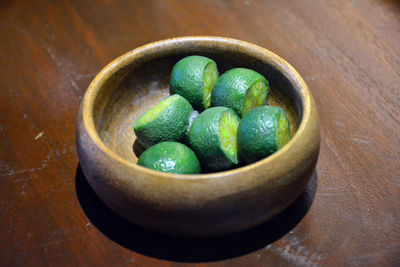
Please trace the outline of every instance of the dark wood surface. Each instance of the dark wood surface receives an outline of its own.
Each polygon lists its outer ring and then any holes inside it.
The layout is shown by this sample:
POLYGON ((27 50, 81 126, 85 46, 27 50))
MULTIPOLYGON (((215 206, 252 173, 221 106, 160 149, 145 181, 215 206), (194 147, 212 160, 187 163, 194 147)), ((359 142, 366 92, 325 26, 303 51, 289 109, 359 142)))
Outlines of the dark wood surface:
POLYGON ((184 263, 220 266, 318 265, 323 266, 394 266, 400 263, 400 3, 396 1, 361 0, 345 1, 144 1, 3 1, 0 7, 0 266, 7 266, 151 266, 175 266, 184 263), (147 42, 184 35, 210 35, 231 37, 255 43, 276 53, 290 62, 306 80, 315 98, 320 113, 322 142, 317 171, 303 195, 285 211, 265 224, 245 232, 226 237, 199 240, 169 237, 149 232, 129 224, 104 207, 88 185, 80 169, 75 146, 75 121, 80 100, 91 80, 112 59, 147 42))

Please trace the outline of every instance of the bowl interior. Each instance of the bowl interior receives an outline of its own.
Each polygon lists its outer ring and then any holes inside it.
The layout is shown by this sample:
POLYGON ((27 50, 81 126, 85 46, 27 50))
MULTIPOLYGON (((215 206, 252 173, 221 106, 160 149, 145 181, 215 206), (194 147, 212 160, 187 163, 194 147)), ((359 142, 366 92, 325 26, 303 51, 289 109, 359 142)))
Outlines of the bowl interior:
POLYGON ((299 89, 295 88, 287 77, 288 75, 281 72, 276 68, 274 62, 259 58, 246 50, 228 49, 222 46, 216 46, 211 49, 200 45, 196 47, 191 44, 182 44, 176 49, 172 49, 166 52, 161 52, 157 49, 150 54, 143 53, 137 56, 133 60, 122 66, 102 84, 94 101, 93 112, 95 127, 100 137, 106 146, 123 158, 134 163, 144 150, 136 141, 132 126, 135 121, 150 108, 169 95, 169 86, 170 74, 175 63, 187 55, 200 55, 208 57, 216 61, 220 75, 231 68, 240 67, 252 69, 265 76, 270 83, 271 91, 269 101, 269 105, 280 105, 287 113, 289 118, 293 137, 298 128, 302 115, 302 107, 299 89))

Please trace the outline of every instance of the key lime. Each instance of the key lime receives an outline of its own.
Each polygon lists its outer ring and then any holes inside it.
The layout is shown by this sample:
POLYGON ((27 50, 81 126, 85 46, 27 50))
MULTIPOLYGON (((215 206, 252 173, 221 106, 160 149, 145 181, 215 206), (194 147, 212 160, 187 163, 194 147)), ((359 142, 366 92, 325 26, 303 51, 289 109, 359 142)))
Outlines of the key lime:
POLYGON ((206 57, 194 55, 186 57, 180 60, 173 68, 170 79, 170 94, 178 94, 186 98, 192 105, 194 109, 201 111, 209 107, 210 107, 210 99, 211 91, 218 76, 217 64, 212 60, 206 57))
POLYGON ((291 136, 289 120, 285 112, 282 108, 275 106, 263 106, 261 107, 257 107, 250 111, 240 120, 237 136, 238 147, 240 152, 241 157, 245 162, 250 163, 257 161, 266 157, 277 151, 290 141, 291 136))
POLYGON ((198 157, 203 167, 209 170, 214 171, 226 170, 238 163, 237 130, 239 123, 239 118, 234 111, 229 108, 223 107, 214 107, 206 110, 199 115, 194 121, 189 132, 189 140, 192 148, 198 157))
POLYGON ((135 134, 139 143, 143 145, 146 148, 163 141, 177 141, 179 142, 184 140, 193 108, 187 100, 178 94, 175 94, 165 99, 149 110, 136 121, 133 126, 135 134))
POLYGON ((161 142, 147 149, 139 158, 137 164, 147 168, 159 171, 171 173, 186 174, 197 174, 201 172, 200 164, 196 156, 192 150, 186 146, 180 143, 174 142, 161 142))
POLYGON ((266 105, 269 95, 269 83, 262 75, 252 70, 243 68, 236 68, 228 71, 219 77, 215 84, 211 94, 211 106, 223 106, 231 108, 241 117, 254 108, 258 106, 266 105))

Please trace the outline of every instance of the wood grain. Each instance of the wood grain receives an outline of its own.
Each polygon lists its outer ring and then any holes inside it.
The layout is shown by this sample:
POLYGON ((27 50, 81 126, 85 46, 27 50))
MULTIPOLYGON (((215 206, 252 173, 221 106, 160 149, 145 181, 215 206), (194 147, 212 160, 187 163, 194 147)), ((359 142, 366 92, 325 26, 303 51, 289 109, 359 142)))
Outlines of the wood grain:
POLYGON ((0 84, 2 96, 0 100, 0 232, 0 266, 34 266, 39 265, 62 266, 117 266, 126 265, 149 266, 174 266, 184 262, 202 262, 201 266, 319 265, 393 266, 400 263, 400 14, 399 1, 358 0, 348 1, 208 1, 122 1, 98 0, 94 1, 1 1, 0 6, 0 84), (213 35, 237 38, 257 44, 278 54, 290 62, 306 80, 315 98, 321 116, 322 144, 314 188, 315 197, 310 208, 302 198, 276 221, 236 236, 215 240, 184 240, 157 235, 134 227, 128 227, 97 200, 86 184, 78 165, 74 137, 76 116, 81 97, 96 73, 107 63, 123 53, 148 42, 182 35, 213 35))

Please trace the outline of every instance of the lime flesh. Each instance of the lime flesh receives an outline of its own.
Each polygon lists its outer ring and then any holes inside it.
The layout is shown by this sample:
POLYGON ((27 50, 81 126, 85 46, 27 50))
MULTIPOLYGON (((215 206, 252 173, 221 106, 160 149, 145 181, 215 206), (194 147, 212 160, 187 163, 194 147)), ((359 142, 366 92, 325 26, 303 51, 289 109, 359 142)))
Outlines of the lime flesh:
POLYGON ((244 115, 255 107, 264 105, 266 101, 268 90, 268 89, 265 84, 262 80, 258 80, 247 90, 245 95, 242 110, 242 116, 245 116, 244 115))
POLYGON ((214 85, 218 77, 218 71, 215 63, 213 62, 209 62, 211 63, 208 63, 204 71, 203 78, 203 100, 204 106, 205 108, 209 108, 211 104, 211 92, 214 85))
POLYGON ((222 114, 219 123, 219 129, 221 144, 222 149, 225 153, 233 162, 238 163, 238 157, 237 134, 237 130, 239 123, 238 117, 230 112, 226 112, 222 114))
POLYGON ((289 120, 284 112, 281 112, 278 119, 277 135, 278 143, 279 148, 281 148, 290 141, 291 136, 289 120))

